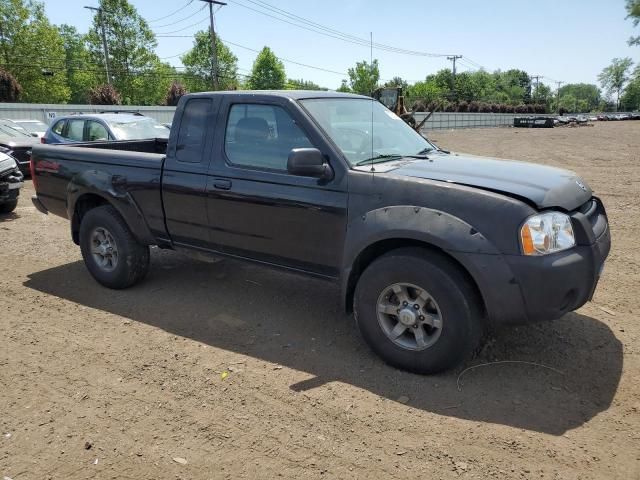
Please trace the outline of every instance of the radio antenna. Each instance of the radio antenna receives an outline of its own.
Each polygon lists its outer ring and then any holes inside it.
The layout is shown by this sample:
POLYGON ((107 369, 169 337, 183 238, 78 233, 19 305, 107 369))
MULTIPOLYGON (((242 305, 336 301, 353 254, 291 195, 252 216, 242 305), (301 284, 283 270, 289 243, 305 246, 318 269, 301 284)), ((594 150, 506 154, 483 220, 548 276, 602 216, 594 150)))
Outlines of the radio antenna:
MULTIPOLYGON (((373 135, 374 123, 374 93, 372 90, 371 95, 371 126, 370 130, 371 138, 371 172, 375 172, 374 163, 374 139, 373 135)), ((370 78, 374 77, 373 76, 373 47, 372 32, 370 32, 370 78)), ((372 88, 376 87, 373 84, 371 87, 372 88)))

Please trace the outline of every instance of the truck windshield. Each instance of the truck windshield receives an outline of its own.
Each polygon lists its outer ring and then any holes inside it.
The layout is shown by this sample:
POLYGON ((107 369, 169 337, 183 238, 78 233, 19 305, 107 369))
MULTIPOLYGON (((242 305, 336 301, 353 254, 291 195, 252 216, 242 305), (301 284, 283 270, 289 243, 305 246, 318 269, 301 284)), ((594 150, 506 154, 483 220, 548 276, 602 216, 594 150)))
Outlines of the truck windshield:
POLYGON ((152 119, 147 117, 143 117, 134 121, 118 122, 110 122, 111 129, 115 135, 117 140, 130 140, 156 138, 168 138, 170 132, 168 128, 152 119))
POLYGON ((382 159, 389 161, 406 156, 423 155, 437 148, 410 127, 399 117, 375 100, 352 98, 320 98, 300 100, 304 107, 325 131, 339 148, 352 166, 361 165, 369 159, 376 159, 376 164, 382 159))

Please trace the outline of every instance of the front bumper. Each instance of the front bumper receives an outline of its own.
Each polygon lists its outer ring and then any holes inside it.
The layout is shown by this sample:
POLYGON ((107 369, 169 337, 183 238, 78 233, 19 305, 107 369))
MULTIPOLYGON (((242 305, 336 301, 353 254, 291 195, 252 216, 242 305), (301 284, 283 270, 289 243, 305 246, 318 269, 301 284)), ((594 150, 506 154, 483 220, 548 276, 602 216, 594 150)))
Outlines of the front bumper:
POLYGON ((611 241, 609 227, 591 246, 577 246, 572 249, 543 257, 509 256, 506 260, 518 281, 524 302, 528 321, 534 321, 558 318, 568 312, 575 310, 583 305, 592 298, 600 278, 605 261, 610 251, 611 241))
POLYGON ((580 307, 592 298, 600 278, 604 264, 611 247, 610 230, 602 202, 594 198, 593 205, 571 214, 577 245, 569 250, 543 256, 464 254, 456 254, 457 258, 467 267, 476 281, 484 301, 489 319, 496 323, 524 323, 557 318, 580 307))
POLYGON ((14 201, 19 195, 19 191, 24 185, 22 172, 15 170, 4 173, 0 176, 0 202, 14 201))

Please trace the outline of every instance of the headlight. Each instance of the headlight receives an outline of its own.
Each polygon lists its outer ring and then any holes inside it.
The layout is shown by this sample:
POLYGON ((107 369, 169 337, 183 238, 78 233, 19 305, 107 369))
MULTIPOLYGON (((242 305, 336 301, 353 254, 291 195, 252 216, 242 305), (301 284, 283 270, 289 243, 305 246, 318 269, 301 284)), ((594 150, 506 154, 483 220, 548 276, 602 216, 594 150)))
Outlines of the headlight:
POLYGON ((542 255, 556 252, 571 248, 575 245, 575 239, 570 217, 564 213, 558 212, 548 212, 529 217, 522 227, 520 232, 522 249, 525 255, 542 255))

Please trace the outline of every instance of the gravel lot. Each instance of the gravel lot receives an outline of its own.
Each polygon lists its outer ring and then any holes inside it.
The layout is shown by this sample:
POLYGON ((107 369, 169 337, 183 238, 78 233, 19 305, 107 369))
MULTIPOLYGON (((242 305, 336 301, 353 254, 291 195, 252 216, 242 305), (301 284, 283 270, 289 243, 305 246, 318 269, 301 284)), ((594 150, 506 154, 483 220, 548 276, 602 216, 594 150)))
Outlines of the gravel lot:
POLYGON ((502 363, 469 370, 457 381, 464 368, 438 376, 422 377, 390 369, 372 355, 357 334, 352 319, 340 312, 337 288, 329 284, 226 260, 212 265, 153 250, 151 271, 145 282, 127 291, 109 291, 95 283, 82 265, 79 249, 71 242, 66 220, 39 214, 31 205, 32 183, 26 185, 16 214, 0 217, 0 465, 0 475, 13 479, 174 478, 432 478, 640 479, 640 356, 638 324, 640 269, 640 122, 609 122, 590 127, 531 130, 502 129, 435 132, 431 136, 445 149, 524 160, 569 168, 580 173, 604 201, 610 217, 614 245, 593 303, 559 320, 495 332, 480 356, 468 365, 507 360, 534 362, 558 371, 522 363, 502 363))

